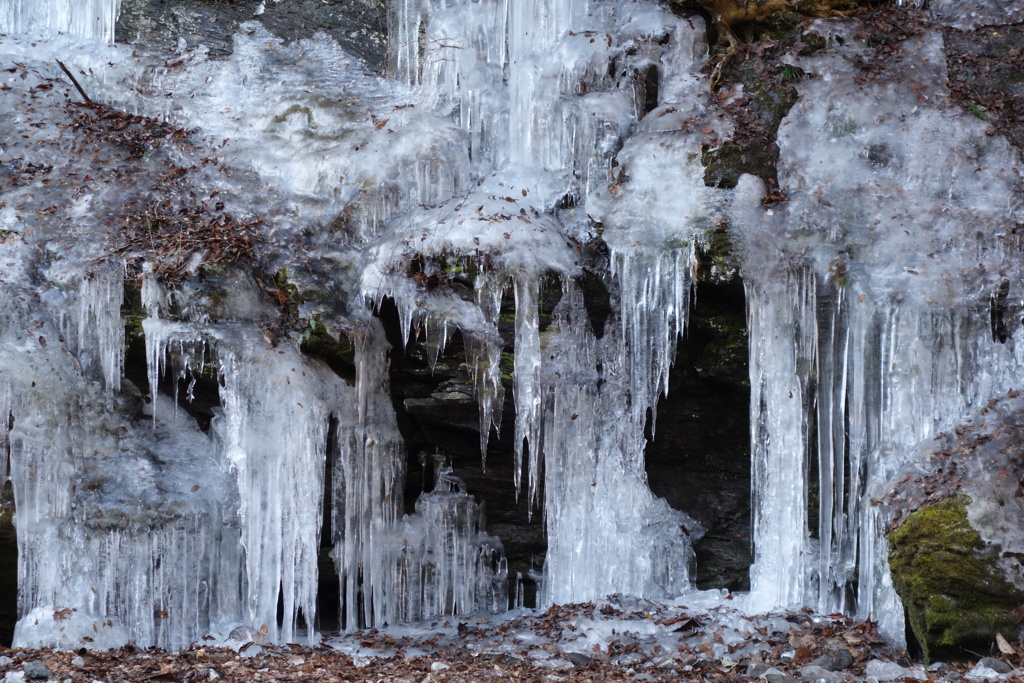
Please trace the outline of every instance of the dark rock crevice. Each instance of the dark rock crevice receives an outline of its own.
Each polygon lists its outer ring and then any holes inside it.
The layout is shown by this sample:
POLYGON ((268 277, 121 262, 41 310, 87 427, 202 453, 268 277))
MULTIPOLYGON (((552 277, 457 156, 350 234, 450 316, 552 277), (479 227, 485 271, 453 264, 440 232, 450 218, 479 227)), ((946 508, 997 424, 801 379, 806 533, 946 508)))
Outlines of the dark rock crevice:
POLYGON ((679 343, 668 394, 659 401, 656 431, 645 452, 648 477, 652 491, 702 524, 708 532, 694 547, 696 555, 696 584, 698 588, 727 588, 732 591, 749 589, 749 567, 752 561, 750 511, 749 380, 747 365, 746 311, 742 283, 737 279, 720 283, 700 282, 694 292, 695 299, 686 336, 679 343))

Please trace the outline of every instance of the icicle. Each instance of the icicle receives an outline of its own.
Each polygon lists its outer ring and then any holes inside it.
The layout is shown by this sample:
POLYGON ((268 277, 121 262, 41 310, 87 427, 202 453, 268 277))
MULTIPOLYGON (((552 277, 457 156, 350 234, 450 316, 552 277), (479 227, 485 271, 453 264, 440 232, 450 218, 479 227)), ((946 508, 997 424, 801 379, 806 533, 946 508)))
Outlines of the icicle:
POLYGON ((75 297, 75 305, 70 308, 71 315, 62 314, 62 331, 85 368, 98 374, 108 390, 115 392, 119 390, 123 367, 124 347, 124 324, 121 318, 121 309, 124 293, 124 264, 118 261, 108 272, 83 278, 78 285, 75 297))
POLYGON ((751 569, 751 600, 755 611, 766 611, 780 607, 803 604, 807 597, 808 583, 807 566, 811 559, 808 535, 807 517, 808 397, 807 376, 814 357, 813 335, 816 328, 813 274, 803 272, 789 277, 780 284, 760 287, 748 286, 751 396, 752 464, 752 495, 755 561, 751 569))
MULTIPOLYGON (((480 412, 480 442, 482 465, 485 470, 487 448, 492 427, 499 436, 504 400, 504 386, 502 381, 501 358, 503 343, 499 335, 477 335, 465 338, 466 348, 480 412)), ((497 322, 505 289, 503 279, 480 268, 475 285, 475 299, 484 320, 497 322)))
POLYGON ((0 6, 0 33, 69 33, 78 37, 108 41, 113 41, 115 23, 120 11, 121 0, 12 0, 0 6))
POLYGON ((293 642, 300 612, 307 626, 306 637, 311 644, 316 641, 312 626, 316 615, 317 563, 320 537, 323 483, 329 410, 321 380, 331 379, 336 391, 346 388, 340 377, 323 375, 307 365, 294 348, 281 349, 283 353, 266 354, 262 338, 245 340, 226 362, 223 391, 224 415, 217 432, 238 481, 242 543, 246 551, 247 611, 250 625, 268 624, 271 641, 293 642), (279 632, 277 622, 279 598, 284 603, 284 620, 279 632))
POLYGON ((391 568, 382 575, 373 570, 379 551, 379 537, 393 529, 400 518, 403 505, 401 485, 405 475, 405 458, 404 447, 398 433, 393 410, 383 388, 387 373, 387 343, 377 320, 370 320, 355 339, 357 372, 355 394, 346 400, 340 396, 333 414, 338 423, 335 445, 332 488, 334 544, 333 556, 341 584, 341 616, 348 630, 384 624, 385 605, 400 598, 387 593, 386 588, 393 581, 391 568))
POLYGON ((142 267, 142 271, 140 290, 141 305, 150 318, 162 318, 169 317, 169 294, 159 280, 152 272, 152 266, 149 262, 145 262, 142 267))
POLYGON ((10 379, 6 372, 0 371, 0 452, 4 453, 3 462, 3 482, 9 481, 11 474, 10 447, 10 436, 12 409, 12 399, 10 379))
POLYGON ((691 289, 691 272, 696 253, 692 245, 688 249, 660 250, 654 253, 634 249, 621 253, 614 251, 612 273, 619 287, 621 299, 634 304, 623 307, 621 315, 621 333, 624 344, 623 349, 632 388, 631 401, 634 419, 639 422, 645 421, 650 410, 652 436, 655 432, 657 400, 668 391, 669 370, 675 359, 678 338, 685 332, 691 289))
POLYGON ((541 352, 538 319, 539 284, 536 279, 527 276, 515 278, 514 285, 516 312, 515 319, 515 353, 514 364, 516 419, 514 441, 514 483, 518 499, 521 489, 521 476, 523 465, 523 448, 529 448, 528 478, 528 504, 531 516, 535 504, 540 479, 539 466, 541 448, 541 389, 540 382, 541 352))
POLYGON ((142 320, 142 326, 146 343, 147 377, 149 383, 152 417, 155 425, 157 418, 157 409, 160 378, 168 374, 168 359, 176 372, 172 372, 174 383, 174 411, 178 408, 178 379, 184 379, 191 374, 194 367, 201 374, 205 362, 206 346, 205 335, 194 326, 187 323, 171 322, 152 317, 142 320))

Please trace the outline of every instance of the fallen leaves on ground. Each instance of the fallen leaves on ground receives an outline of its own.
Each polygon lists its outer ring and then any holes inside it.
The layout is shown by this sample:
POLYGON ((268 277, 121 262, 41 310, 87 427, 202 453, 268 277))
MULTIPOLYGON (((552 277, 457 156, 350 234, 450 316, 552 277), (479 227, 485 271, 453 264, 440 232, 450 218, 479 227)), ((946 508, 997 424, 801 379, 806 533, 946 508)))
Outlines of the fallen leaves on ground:
MULTIPOLYGON (((799 679, 801 667, 823 654, 846 650, 852 661, 841 673, 863 678, 866 665, 874 659, 923 670, 904 652, 889 645, 870 622, 856 622, 841 615, 820 616, 807 611, 743 617, 729 608, 693 609, 613 596, 607 602, 556 606, 503 621, 492 618, 453 617, 442 620, 415 635, 403 630, 375 629, 329 637, 318 647, 289 644, 261 647, 249 643, 239 651, 197 644, 179 651, 142 650, 129 646, 109 652, 0 649, 0 672, 21 671, 28 662, 39 661, 51 670, 53 680, 80 682, 173 681, 277 682, 282 681, 380 681, 451 682, 501 680, 524 682, 559 681, 635 681, 668 681, 691 680, 715 681, 758 680, 759 673, 772 667, 799 679), (597 640, 604 643, 580 652, 580 644, 597 640)), ((935 666, 927 673, 935 679, 969 670, 970 663, 935 666)), ((1004 653, 1003 660, 1020 667, 1020 656, 1004 653)))

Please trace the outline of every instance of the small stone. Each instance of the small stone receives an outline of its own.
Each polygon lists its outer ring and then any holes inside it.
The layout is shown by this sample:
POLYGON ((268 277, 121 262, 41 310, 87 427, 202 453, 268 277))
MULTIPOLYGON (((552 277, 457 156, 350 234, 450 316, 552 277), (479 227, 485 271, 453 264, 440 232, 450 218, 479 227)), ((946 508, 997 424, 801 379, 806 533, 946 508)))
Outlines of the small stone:
POLYGON ((564 654, 567 659, 575 665, 581 667, 586 667, 590 666, 592 662, 592 658, 585 654, 577 652, 568 652, 564 654))
POLYGON ((991 668, 984 666, 979 663, 965 674, 966 679, 970 681, 995 681, 1004 680, 1007 676, 991 668))
POLYGON ((560 657, 556 657, 551 659, 539 661, 538 663, 547 668, 555 670, 569 670, 575 667, 574 665, 566 659, 560 657))
POLYGON ((0 657, 0 666, 7 666, 13 664, 14 660, 10 657, 5 655, 0 657))
POLYGON ((497 655, 492 661, 496 664, 502 664, 508 666, 521 666, 525 665, 525 661, 523 659, 507 653, 503 653, 497 655))
POLYGON ((1007 674, 1013 671, 1013 667, 1005 662, 999 659, 991 657, 985 657, 978 661, 978 666, 982 666, 995 671, 1001 674, 1007 674))
POLYGON ((436 661, 431 664, 431 672, 437 672, 449 669, 450 665, 440 661, 436 661))
POLYGON ((51 670, 41 662, 37 661, 29 661, 24 664, 23 669, 26 677, 30 679, 49 679, 52 674, 51 670))
POLYGON ((909 678, 919 680, 927 680, 928 676, 924 672, 902 667, 894 662, 886 662, 879 660, 871 660, 865 667, 865 676, 876 678, 879 682, 898 680, 909 678))
POLYGON ((809 662, 807 666, 817 666, 832 672, 841 671, 850 667, 853 663, 853 656, 847 649, 838 649, 825 654, 809 662))
POLYGON ((797 679, 773 667, 766 670, 758 676, 770 683, 795 683, 797 679))
POLYGON ((840 683, 846 679, 845 675, 830 670, 820 666, 810 665, 805 665, 801 670, 801 681, 823 681, 826 683, 840 683))
POLYGON ((768 670, 768 666, 762 662, 758 661, 752 661, 747 664, 746 675, 749 677, 760 677, 764 672, 768 670))
POLYGON ((25 673, 20 671, 18 672, 8 671, 3 680, 4 683, 23 683, 26 681, 26 677, 25 673))
POLYGON ((71 660, 71 665, 77 667, 82 667, 86 664, 84 658, 80 656, 77 656, 71 660))

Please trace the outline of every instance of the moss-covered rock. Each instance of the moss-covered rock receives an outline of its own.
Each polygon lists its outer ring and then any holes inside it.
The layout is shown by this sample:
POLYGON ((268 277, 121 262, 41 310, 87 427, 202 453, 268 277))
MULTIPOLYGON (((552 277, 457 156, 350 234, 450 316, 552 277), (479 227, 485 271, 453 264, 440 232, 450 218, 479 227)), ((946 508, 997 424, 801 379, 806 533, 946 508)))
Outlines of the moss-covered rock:
POLYGON ((988 650, 998 631, 1011 641, 1016 640, 1016 630, 1008 612, 1021 603, 1022 593, 1004 575, 992 553, 986 551, 986 545, 968 520, 967 507, 972 501, 968 496, 959 495, 925 507, 908 516, 903 524, 889 534, 890 566, 895 587, 906 607, 910 625, 927 661, 963 659, 988 650))

